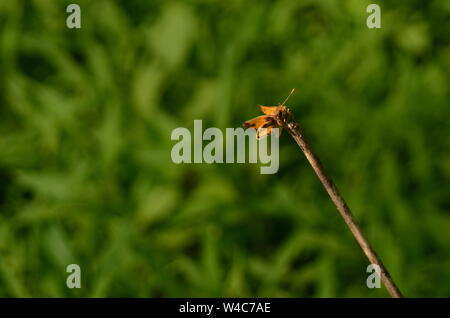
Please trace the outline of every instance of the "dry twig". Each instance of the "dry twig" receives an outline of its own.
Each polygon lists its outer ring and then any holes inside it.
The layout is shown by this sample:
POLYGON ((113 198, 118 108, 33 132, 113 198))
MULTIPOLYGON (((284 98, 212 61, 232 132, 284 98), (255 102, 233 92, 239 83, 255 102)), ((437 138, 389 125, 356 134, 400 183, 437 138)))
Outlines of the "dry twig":
MULTIPOLYGON (((272 107, 262 106, 260 107, 267 116, 263 116, 257 117, 265 119, 263 128, 268 129, 269 125, 280 128, 286 128, 298 145, 304 154, 329 195, 334 204, 367 257, 371 264, 375 264, 379 266, 381 279, 391 296, 397 298, 401 298, 403 296, 380 259, 362 232, 344 199, 340 194, 330 177, 326 173, 324 168, 306 140, 299 126, 294 120, 290 109, 284 106, 284 102, 279 106, 272 107)), ((244 123, 244 127, 254 127, 258 129, 258 119, 253 119, 244 123)))

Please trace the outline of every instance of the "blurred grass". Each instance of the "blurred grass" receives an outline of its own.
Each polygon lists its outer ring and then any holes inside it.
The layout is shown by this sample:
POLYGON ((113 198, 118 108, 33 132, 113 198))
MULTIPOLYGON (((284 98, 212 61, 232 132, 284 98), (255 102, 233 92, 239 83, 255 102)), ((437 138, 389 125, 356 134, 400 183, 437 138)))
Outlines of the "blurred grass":
POLYGON ((450 297, 450 199, 449 82, 450 57, 449 36, 449 1, 377 1, 382 9, 382 29, 370 30, 365 26, 367 1, 245 1, 241 0, 157 1, 77 1, 82 10, 82 29, 69 31, 65 26, 67 0, 0 1, 0 297, 100 297, 111 296, 148 297, 264 296, 279 297, 387 297, 385 289, 371 290, 365 287, 367 262, 294 142, 285 134, 281 140, 280 171, 274 175, 260 175, 258 165, 174 165, 170 158, 172 128, 192 127, 194 119, 204 119, 204 126, 239 127, 243 121, 259 114, 254 105, 279 103, 293 86, 299 89, 289 103, 324 163, 405 296, 450 297), (67 264, 78 263, 82 270, 82 289, 72 291, 65 286, 67 264))

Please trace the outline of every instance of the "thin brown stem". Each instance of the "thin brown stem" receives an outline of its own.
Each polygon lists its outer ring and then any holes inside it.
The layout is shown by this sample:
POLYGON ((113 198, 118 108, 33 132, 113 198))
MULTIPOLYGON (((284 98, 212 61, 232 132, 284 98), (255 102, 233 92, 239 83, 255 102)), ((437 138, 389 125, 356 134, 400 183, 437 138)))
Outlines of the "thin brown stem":
POLYGON ((334 204, 362 249, 369 260, 371 264, 375 264, 379 266, 381 279, 391 296, 397 298, 402 298, 403 296, 380 259, 362 232, 344 199, 340 194, 330 177, 326 173, 321 163, 305 139, 297 123, 293 122, 289 122, 284 125, 305 155, 307 159, 323 185, 334 204))

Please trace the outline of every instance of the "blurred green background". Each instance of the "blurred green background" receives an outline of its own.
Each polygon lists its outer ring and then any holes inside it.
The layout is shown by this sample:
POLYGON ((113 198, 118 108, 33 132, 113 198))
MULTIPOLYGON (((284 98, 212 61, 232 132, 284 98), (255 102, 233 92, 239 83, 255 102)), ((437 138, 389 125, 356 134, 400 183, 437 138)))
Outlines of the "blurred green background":
POLYGON ((404 294, 411 297, 450 297, 450 142, 449 138, 450 0, 371 1, 353 0, 300 1, 190 0, 75 1, 81 6, 82 29, 66 28, 66 6, 73 1, 41 0, 8 1, 0 0, 0 297, 241 297, 388 297, 386 289, 367 289, 367 261, 305 159, 288 133, 282 135, 280 147, 280 171, 273 175, 260 175, 259 164, 173 164, 170 158, 172 128, 193 127, 193 119, 203 119, 205 127, 239 127, 245 121, 260 114, 256 104, 277 105, 294 86, 298 89, 288 104, 367 235, 404 294), (366 6, 373 1, 381 6, 382 29, 366 28, 366 6), (66 265, 73 263, 81 265, 81 289, 66 288, 66 265))

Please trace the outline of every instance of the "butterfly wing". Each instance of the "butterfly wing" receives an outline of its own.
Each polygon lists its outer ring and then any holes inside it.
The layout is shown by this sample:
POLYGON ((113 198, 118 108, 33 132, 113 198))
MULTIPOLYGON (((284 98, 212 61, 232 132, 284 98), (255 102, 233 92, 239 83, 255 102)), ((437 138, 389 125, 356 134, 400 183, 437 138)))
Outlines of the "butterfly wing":
POLYGON ((263 113, 266 115, 270 116, 274 116, 278 114, 280 107, 278 106, 268 106, 258 105, 263 113))
POLYGON ((261 139, 263 137, 270 134, 272 131, 272 127, 270 126, 268 127, 263 127, 257 130, 256 137, 257 139, 261 139))
POLYGON ((244 122, 243 127, 246 128, 253 128, 256 130, 260 129, 262 127, 266 127, 270 126, 274 124, 274 120, 272 117, 268 116, 262 115, 244 122))

